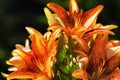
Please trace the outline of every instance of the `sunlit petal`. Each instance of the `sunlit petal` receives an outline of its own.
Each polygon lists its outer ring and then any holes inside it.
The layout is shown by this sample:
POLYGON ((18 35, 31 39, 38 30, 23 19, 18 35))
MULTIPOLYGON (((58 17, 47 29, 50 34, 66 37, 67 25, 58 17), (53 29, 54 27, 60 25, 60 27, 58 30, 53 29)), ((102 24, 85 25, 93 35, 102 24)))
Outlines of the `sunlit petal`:
POLYGON ((86 70, 82 68, 75 70, 72 74, 73 77, 80 78, 84 80, 84 79, 87 80, 88 78, 88 76, 86 70))
POLYGON ((87 28, 94 22, 94 19, 95 21, 98 15, 101 11, 103 8, 103 6, 101 5, 98 6, 92 9, 87 11, 88 12, 85 12, 83 16, 82 25, 87 28))
POLYGON ((44 11, 48 20, 48 24, 51 25, 56 22, 57 22, 55 18, 48 8, 44 8, 44 11))
POLYGON ((115 55, 120 52, 120 46, 115 46, 117 47, 113 47, 106 50, 107 55, 107 59, 109 59, 115 55))
POLYGON ((71 20, 68 15, 65 9, 57 4, 53 3, 48 3, 47 5, 51 10, 57 14, 64 24, 66 26, 67 26, 71 27, 72 25, 70 24, 72 24, 71 20))
POLYGON ((20 69, 26 66, 25 62, 23 60, 20 56, 17 56, 13 57, 8 61, 5 62, 9 65, 13 65, 19 69, 20 69))
POLYGON ((27 30, 30 34, 30 38, 32 42, 32 49, 36 52, 34 53, 39 53, 39 54, 35 54, 39 56, 41 54, 42 55, 44 55, 45 51, 46 51, 44 47, 46 46, 46 40, 45 40, 43 35, 39 32, 33 28, 29 27, 26 27, 27 30))
POLYGON ((35 76, 36 78, 36 73, 33 73, 28 71, 22 70, 18 70, 20 71, 16 71, 10 74, 7 78, 7 80, 18 79, 34 79, 35 76))
POLYGON ((75 12, 76 14, 79 10, 76 0, 70 0, 69 12, 72 17, 74 14, 75 12))

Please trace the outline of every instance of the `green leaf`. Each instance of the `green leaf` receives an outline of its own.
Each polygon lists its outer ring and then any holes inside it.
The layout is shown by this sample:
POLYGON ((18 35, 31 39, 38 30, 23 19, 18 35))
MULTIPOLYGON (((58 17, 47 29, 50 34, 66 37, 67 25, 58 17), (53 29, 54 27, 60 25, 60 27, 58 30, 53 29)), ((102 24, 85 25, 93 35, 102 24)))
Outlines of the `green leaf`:
POLYGON ((64 46, 63 49, 56 55, 58 55, 57 58, 58 63, 61 63, 67 56, 66 52, 67 52, 66 48, 64 46))
POLYGON ((68 76, 69 75, 60 74, 60 76, 61 80, 70 80, 68 76))

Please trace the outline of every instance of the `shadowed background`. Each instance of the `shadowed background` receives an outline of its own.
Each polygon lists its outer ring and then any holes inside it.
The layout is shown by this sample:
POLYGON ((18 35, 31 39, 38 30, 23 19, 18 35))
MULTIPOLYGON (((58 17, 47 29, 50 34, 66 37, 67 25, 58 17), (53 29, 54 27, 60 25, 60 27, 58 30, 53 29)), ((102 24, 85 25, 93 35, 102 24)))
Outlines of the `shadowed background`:
MULTIPOLYGON (((11 1, 5 0, 0 0, 0 72, 2 72, 9 73, 7 69, 8 67, 5 62, 7 60, 12 56, 11 53, 12 50, 15 49, 15 44, 19 44, 17 43, 24 45, 25 39, 27 39, 29 35, 25 29, 25 26, 29 26, 33 27, 38 30, 42 33, 45 33, 47 26, 48 26, 46 17, 45 16, 43 9, 43 8, 47 6, 45 5, 49 2, 54 2, 61 5, 62 6, 67 10, 68 10, 69 4, 68 5, 68 0, 9 0, 11 1)), ((102 23, 104 25, 111 24, 115 24, 119 26, 120 26, 120 0, 78 0, 79 8, 81 8, 85 11, 94 7, 100 4, 104 5, 104 9, 103 10, 100 14, 98 18, 98 22, 102 23)), ((114 36, 110 36, 111 39, 120 39, 120 28, 113 30, 114 31, 116 35, 114 36)), ((7 80, 5 79, 0 76, 0 80, 7 80)))

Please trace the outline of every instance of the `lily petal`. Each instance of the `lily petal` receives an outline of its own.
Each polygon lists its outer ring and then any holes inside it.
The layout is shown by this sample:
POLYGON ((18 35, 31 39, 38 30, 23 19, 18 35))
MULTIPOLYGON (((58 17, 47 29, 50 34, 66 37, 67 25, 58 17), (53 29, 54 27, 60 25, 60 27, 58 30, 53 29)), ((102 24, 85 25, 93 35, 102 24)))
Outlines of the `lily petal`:
POLYGON ((20 56, 15 56, 13 57, 8 61, 5 62, 9 65, 13 65, 19 69, 20 69, 26 66, 26 64, 20 56))
POLYGON ((104 74, 112 73, 113 71, 117 69, 117 68, 120 63, 120 52, 117 53, 112 57, 106 61, 105 65, 104 69, 105 68, 104 74))
POLYGON ((116 70, 109 74, 108 73, 105 77, 104 76, 102 80, 119 80, 120 78, 120 70, 118 69, 116 69, 116 70))
POLYGON ((87 80, 88 78, 88 76, 86 70, 82 68, 75 70, 72 74, 73 77, 80 78, 84 80, 84 79, 87 80))
POLYGON ((27 71, 23 70, 19 70, 19 71, 12 72, 7 78, 7 80, 18 79, 34 79, 35 76, 36 78, 36 73, 34 73, 27 71))
POLYGON ((32 42, 32 48, 34 52, 35 52, 37 56, 44 55, 45 55, 46 51, 45 53, 46 49, 45 51, 46 41, 43 35, 39 32, 33 28, 31 27, 26 27, 27 30, 30 34, 30 38, 32 42))
POLYGON ((105 46, 107 41, 107 35, 101 35, 103 36, 98 36, 100 37, 96 38, 93 44, 92 51, 90 52, 89 61, 88 65, 87 70, 91 76, 92 74, 93 76, 93 72, 97 73, 96 74, 95 76, 100 75, 100 74, 102 71, 103 67, 105 64, 107 57, 105 50, 105 46))
POLYGON ((82 24, 85 28, 88 28, 94 21, 94 19, 95 21, 98 15, 101 11, 103 9, 103 5, 98 5, 98 6, 84 13, 83 17, 82 24))
POLYGON ((69 12, 72 17, 74 14, 75 12, 76 14, 79 10, 76 0, 70 0, 69 12))
POLYGON ((48 20, 48 24, 51 25, 56 22, 57 22, 55 18, 48 8, 44 8, 44 11, 48 20))
POLYGON ((68 26, 71 27, 72 26, 71 23, 72 23, 70 18, 69 18, 68 14, 65 9, 57 4, 53 3, 49 3, 47 4, 48 8, 49 8, 54 12, 56 13, 58 17, 62 20, 63 24, 68 27, 68 26))
POLYGON ((117 47, 113 47, 106 50, 107 56, 107 58, 108 60, 115 55, 120 52, 120 46, 115 46, 117 47))

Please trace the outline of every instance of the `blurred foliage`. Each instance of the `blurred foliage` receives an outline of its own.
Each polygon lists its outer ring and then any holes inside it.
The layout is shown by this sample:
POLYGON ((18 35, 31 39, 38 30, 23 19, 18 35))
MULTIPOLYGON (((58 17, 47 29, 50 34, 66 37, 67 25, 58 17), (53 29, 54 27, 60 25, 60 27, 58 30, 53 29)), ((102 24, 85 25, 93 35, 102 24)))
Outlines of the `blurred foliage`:
MULTIPOLYGON (((48 25, 47 22, 47 20, 44 13, 43 8, 47 6, 45 5, 50 2, 54 2, 61 5, 62 6, 66 9, 68 10, 68 2, 69 0, 33 0, 9 0, 11 1, 5 0, 0 0, 0 72, 10 73, 7 71, 8 66, 6 65, 5 60, 9 59, 11 55, 11 51, 15 48, 15 44, 24 44, 25 39, 27 39, 29 34, 27 32, 25 29, 25 26, 31 26, 35 28, 41 32, 42 33, 44 33, 45 32, 48 25)), ((99 16, 98 18, 98 22, 102 23, 104 25, 111 24, 115 24, 119 26, 120 26, 120 0, 78 0, 79 7, 85 11, 96 6, 100 4, 102 4, 104 5, 104 9, 103 10, 99 16)), ((119 33, 120 28, 113 30, 114 31, 116 35, 114 37, 112 36, 110 37, 116 39, 120 39, 120 31, 119 33)), ((4 80, 1 76, 0 79, 0 80, 4 80)))

